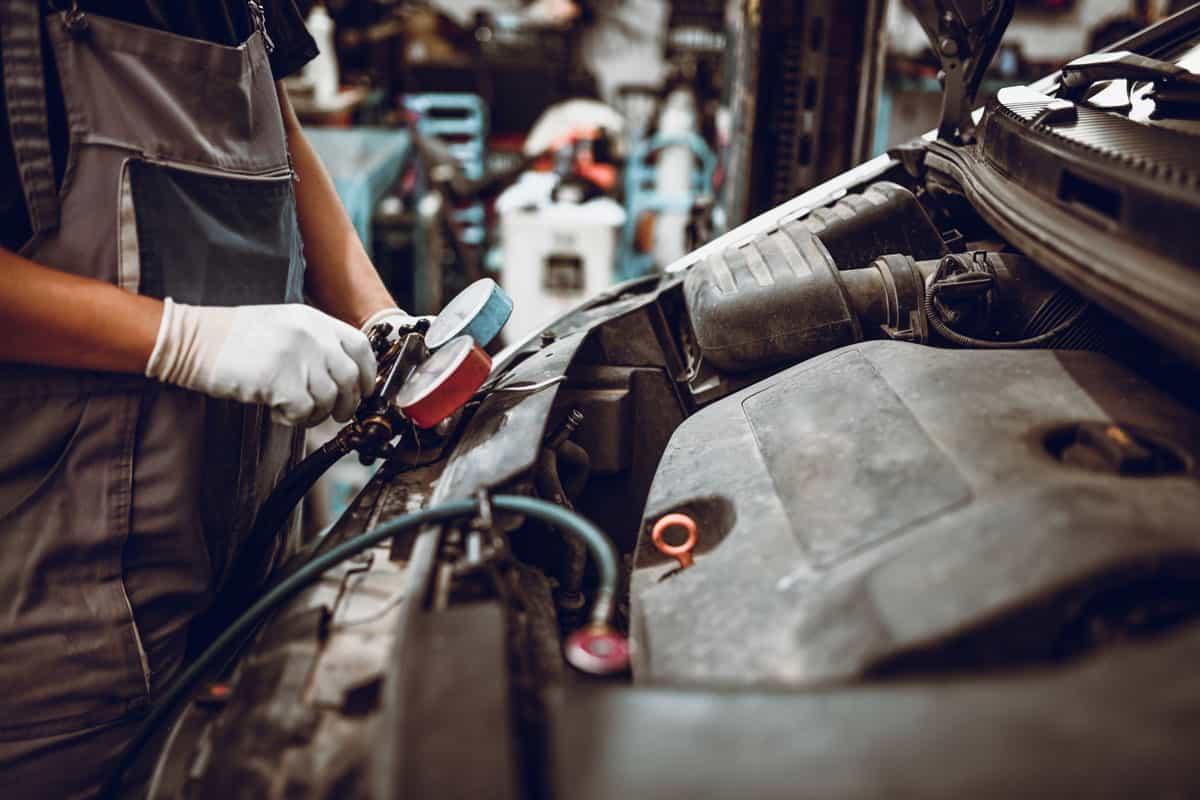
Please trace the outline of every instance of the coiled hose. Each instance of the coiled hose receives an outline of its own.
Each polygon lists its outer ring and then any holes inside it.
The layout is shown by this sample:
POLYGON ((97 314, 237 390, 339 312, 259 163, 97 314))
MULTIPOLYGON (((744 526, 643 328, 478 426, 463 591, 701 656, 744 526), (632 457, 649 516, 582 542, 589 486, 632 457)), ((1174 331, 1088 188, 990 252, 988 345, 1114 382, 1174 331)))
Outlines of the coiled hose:
MULTIPOLYGON (((218 660, 226 649, 239 642, 272 611, 338 564, 386 540, 412 528, 473 515, 479 510, 475 500, 458 500, 404 515, 314 557, 281 580, 235 619, 192 663, 152 706, 102 793, 101 797, 115 797, 122 777, 157 728, 218 660)), ((606 624, 611 616, 618 583, 618 559, 612 544, 605 534, 589 521, 576 513, 540 499, 515 495, 498 495, 489 499, 493 508, 532 517, 559 528, 582 539, 595 558, 599 580, 599 589, 591 616, 594 623, 606 624)))

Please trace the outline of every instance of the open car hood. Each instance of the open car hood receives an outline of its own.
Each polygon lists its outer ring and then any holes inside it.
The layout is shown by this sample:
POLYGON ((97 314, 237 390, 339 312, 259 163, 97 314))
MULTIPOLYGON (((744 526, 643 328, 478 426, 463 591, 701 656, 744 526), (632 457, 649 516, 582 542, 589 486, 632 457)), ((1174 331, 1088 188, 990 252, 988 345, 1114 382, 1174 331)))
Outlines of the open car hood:
POLYGON ((1015 0, 906 0, 906 4, 915 16, 928 37, 932 50, 940 58, 944 79, 943 109, 937 138, 954 143, 969 140, 973 134, 972 112, 980 84, 1013 15, 1015 0))

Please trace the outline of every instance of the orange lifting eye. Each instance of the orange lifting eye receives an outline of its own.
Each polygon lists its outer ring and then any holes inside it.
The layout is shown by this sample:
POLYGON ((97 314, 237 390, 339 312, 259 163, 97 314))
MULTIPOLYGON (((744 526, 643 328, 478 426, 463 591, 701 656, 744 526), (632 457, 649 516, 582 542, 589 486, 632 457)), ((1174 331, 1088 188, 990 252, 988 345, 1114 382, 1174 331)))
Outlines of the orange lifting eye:
POLYGON ((681 513, 672 513, 664 516, 657 521, 652 530, 652 540, 656 548, 663 554, 676 559, 683 570, 694 565, 692 552, 698 542, 697 526, 695 521, 688 515, 681 513), (673 527, 680 527, 686 532, 686 540, 678 545, 672 545, 666 542, 663 537, 666 531, 673 527))

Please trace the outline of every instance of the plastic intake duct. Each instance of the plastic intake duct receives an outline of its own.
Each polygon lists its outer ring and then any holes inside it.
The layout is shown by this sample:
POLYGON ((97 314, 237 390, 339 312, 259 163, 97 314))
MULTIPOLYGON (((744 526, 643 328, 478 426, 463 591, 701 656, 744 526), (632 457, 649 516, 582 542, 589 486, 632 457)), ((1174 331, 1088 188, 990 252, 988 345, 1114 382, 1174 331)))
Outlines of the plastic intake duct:
POLYGON ((837 264, 844 269, 859 268, 885 254, 902 253, 920 261, 938 259, 948 252, 938 229, 914 194, 900 185, 885 180, 870 185, 860 193, 849 193, 832 205, 813 208, 802 216, 803 225, 819 238, 837 264))
POLYGON ((938 261, 918 262, 906 255, 882 256, 863 269, 840 270, 824 244, 803 222, 796 220, 712 256, 694 267, 685 279, 684 294, 695 337, 704 358, 720 370, 739 372, 797 362, 867 338, 888 338, 925 342, 924 269, 932 272, 938 261))

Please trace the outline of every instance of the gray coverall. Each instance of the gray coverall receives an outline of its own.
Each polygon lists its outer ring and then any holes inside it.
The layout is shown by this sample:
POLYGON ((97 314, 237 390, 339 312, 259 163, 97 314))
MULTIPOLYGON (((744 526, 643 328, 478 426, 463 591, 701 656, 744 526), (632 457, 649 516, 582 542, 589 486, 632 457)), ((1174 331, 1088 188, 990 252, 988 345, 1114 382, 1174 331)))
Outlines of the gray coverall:
MULTIPOLYGON (((265 409, 220 401, 134 376, 5 364, 0 367, 0 786, 4 797, 85 797, 99 785, 133 732, 140 715, 182 664, 190 623, 209 606, 263 498, 297 454, 301 439, 291 429, 272 424, 265 409)), ((34 262, 118 285, 131 292, 207 306, 301 302, 304 270, 285 132, 261 31, 238 47, 227 47, 91 15, 41 14, 32 0, 0 0, 0 45, 13 141, 34 233, 20 253, 34 262), (61 76, 71 142, 65 179, 57 192, 49 154, 39 29, 44 23, 61 76)))

